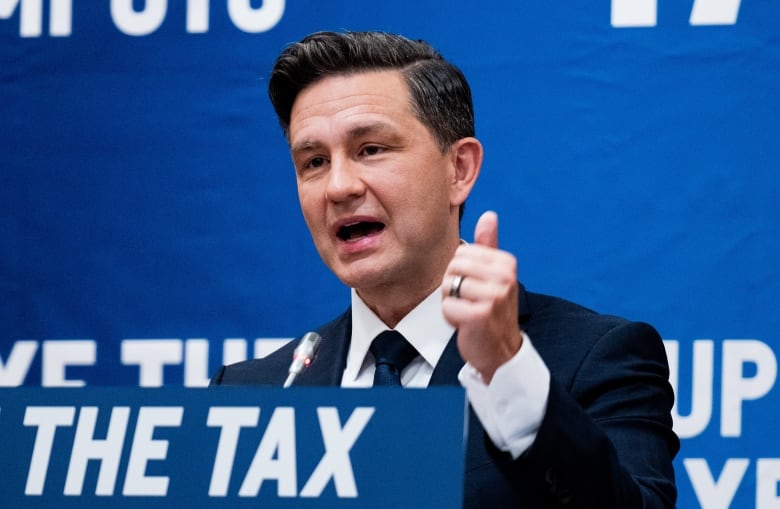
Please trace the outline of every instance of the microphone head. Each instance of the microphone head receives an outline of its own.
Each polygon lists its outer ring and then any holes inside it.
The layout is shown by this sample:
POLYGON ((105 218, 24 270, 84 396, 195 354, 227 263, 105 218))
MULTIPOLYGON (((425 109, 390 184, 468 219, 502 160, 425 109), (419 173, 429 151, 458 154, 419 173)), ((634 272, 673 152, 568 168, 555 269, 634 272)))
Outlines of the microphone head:
POLYGON ((307 332, 300 341, 293 354, 293 361, 290 367, 290 372, 298 373, 311 364, 315 357, 322 340, 321 336, 315 332, 307 332))
POLYGON ((288 371, 289 375, 283 385, 284 389, 290 387, 298 374, 306 368, 313 362, 319 347, 322 340, 321 336, 315 332, 307 332, 301 339, 293 354, 293 360, 288 371))

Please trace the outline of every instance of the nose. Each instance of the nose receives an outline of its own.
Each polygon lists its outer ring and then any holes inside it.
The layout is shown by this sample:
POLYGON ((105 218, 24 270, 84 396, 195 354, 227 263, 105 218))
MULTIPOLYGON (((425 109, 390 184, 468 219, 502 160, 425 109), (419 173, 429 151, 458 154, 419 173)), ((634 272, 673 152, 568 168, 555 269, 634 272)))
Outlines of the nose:
POLYGON ((361 196, 365 193, 365 185, 361 177, 360 169, 356 163, 348 158, 337 158, 333 157, 331 161, 331 166, 328 175, 328 180, 326 190, 326 196, 328 200, 334 203, 340 203, 361 196))

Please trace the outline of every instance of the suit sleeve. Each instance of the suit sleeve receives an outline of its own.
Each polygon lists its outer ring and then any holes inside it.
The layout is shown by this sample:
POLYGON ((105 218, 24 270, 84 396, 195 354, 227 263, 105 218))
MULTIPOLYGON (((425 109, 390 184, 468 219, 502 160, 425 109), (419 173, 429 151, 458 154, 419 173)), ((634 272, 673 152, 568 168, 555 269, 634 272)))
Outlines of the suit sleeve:
POLYGON ((530 448, 515 461, 502 454, 503 469, 508 476, 533 474, 537 483, 544 485, 551 497, 567 507, 598 508, 669 508, 675 506, 676 492, 672 462, 680 444, 672 429, 670 411, 674 397, 668 382, 668 366, 662 341, 655 330, 646 324, 624 323, 615 327, 598 339, 582 359, 569 387, 565 387, 557 380, 553 369, 547 408, 536 438, 530 448))

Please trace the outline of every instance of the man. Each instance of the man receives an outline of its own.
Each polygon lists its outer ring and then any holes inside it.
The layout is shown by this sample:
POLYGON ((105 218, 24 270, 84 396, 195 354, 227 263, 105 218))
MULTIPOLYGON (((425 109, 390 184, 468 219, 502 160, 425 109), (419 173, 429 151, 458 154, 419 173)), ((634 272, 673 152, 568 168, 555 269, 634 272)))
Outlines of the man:
MULTIPOLYGON (((465 479, 464 507, 570 507, 605 508, 674 507, 676 496, 672 460, 680 445, 671 428, 670 410, 673 400, 664 348, 658 334, 650 326, 598 314, 560 299, 527 292, 517 281, 516 258, 498 248, 498 218, 494 212, 484 213, 476 225, 473 244, 462 243, 459 228, 463 207, 480 171, 483 149, 475 137, 471 93, 463 74, 425 43, 385 33, 316 33, 286 48, 275 63, 268 91, 290 146, 302 212, 321 258, 351 291, 351 306, 343 315, 318 330, 324 339, 316 362, 298 378, 297 385, 372 386, 374 375, 387 370, 383 354, 374 350, 374 337, 390 337, 393 346, 412 344, 411 362, 397 374, 405 387, 462 383, 471 407, 465 479), (399 331, 403 337, 379 334, 388 329, 399 331)), ((253 360, 222 368, 212 384, 280 384, 285 381, 294 343, 261 360, 253 360)))

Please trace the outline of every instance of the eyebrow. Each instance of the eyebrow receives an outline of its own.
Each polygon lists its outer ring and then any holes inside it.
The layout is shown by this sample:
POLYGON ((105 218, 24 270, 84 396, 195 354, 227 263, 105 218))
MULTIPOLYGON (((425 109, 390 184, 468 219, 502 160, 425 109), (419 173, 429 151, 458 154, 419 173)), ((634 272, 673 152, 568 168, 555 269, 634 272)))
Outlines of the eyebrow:
POLYGON ((291 146, 291 153, 298 153, 308 151, 317 150, 324 145, 320 142, 307 138, 291 146))
POLYGON ((349 139, 359 138, 367 135, 376 134, 381 134, 385 135, 398 136, 398 131, 392 126, 383 122, 376 122, 371 124, 359 125, 354 127, 349 130, 347 134, 349 139))

